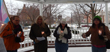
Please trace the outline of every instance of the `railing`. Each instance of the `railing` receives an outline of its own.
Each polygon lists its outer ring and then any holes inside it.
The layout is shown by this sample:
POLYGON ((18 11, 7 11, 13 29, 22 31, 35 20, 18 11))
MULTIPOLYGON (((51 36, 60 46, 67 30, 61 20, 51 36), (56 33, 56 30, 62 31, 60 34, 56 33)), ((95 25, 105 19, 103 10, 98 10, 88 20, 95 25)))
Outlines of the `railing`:
MULTIPOLYGON (((73 35, 72 31, 76 31, 76 30, 71 30, 72 36, 72 38, 68 40, 70 41, 68 42, 69 44, 69 46, 79 46, 84 45, 82 46, 86 45, 84 46, 89 45, 90 45, 90 37, 86 38, 82 38, 81 34, 82 36, 82 33, 84 33, 89 29, 77 29, 77 31, 79 31, 78 35, 77 33, 76 35, 77 32, 75 32, 73 35)), ((32 41, 29 37, 29 34, 30 30, 24 30, 25 41, 24 39, 24 41, 20 43, 20 48, 25 48, 26 47, 33 46, 33 39, 32 41)), ((54 38, 53 34, 55 30, 56 29, 50 29, 51 33, 51 34, 48 38, 47 36, 48 42, 48 47, 54 47, 55 40, 55 36, 54 38)))

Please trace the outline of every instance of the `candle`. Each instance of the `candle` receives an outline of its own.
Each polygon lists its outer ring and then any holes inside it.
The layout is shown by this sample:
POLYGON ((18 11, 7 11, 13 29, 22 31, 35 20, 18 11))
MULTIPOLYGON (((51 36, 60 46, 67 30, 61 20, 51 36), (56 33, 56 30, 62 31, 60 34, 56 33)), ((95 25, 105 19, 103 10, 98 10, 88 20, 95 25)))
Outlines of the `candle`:
POLYGON ((18 34, 21 34, 21 32, 20 30, 18 34))
POLYGON ((3 26, 5 24, 0 24, 3 26))
POLYGON ((44 31, 41 32, 43 36, 44 32, 44 31))
POLYGON ((102 31, 100 30, 98 32, 100 36, 102 33, 102 31))
POLYGON ((20 37, 22 32, 20 30, 17 35, 17 37, 20 37))
POLYGON ((60 32, 63 33, 63 31, 60 32))
POLYGON ((5 28, 5 24, 1 24, 0 31, 1 31, 5 28))

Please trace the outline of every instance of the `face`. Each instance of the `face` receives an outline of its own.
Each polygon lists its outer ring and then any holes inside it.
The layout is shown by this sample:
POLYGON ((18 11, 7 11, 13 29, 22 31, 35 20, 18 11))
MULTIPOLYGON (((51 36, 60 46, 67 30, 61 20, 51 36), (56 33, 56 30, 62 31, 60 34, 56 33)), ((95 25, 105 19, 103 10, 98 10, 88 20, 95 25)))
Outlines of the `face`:
POLYGON ((42 18, 38 18, 37 22, 39 23, 37 24, 41 24, 42 22, 42 18))
POLYGON ((65 27, 65 24, 62 24, 62 27, 65 27))
POLYGON ((101 22, 99 20, 95 19, 94 21, 95 25, 97 25, 101 22))
POLYGON ((13 24, 18 25, 19 25, 20 19, 18 17, 14 17, 16 18, 12 20, 13 24))

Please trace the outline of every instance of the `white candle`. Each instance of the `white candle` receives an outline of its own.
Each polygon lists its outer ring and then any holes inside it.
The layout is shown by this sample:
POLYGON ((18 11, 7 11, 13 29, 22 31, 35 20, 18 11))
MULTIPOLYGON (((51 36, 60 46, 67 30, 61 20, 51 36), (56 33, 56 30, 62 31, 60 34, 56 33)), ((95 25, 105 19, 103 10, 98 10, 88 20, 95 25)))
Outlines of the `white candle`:
POLYGON ((102 33, 102 31, 100 30, 98 32, 100 36, 102 33))

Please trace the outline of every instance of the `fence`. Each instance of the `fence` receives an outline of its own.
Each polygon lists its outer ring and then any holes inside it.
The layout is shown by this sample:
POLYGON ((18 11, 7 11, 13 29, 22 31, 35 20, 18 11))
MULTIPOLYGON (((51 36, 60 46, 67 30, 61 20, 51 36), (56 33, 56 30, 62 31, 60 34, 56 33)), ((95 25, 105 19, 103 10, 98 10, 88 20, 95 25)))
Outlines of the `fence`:
MULTIPOLYGON (((90 45, 90 37, 86 38, 82 38, 81 34, 82 36, 82 33, 85 33, 88 29, 89 28, 85 29, 80 29, 74 30, 76 29, 72 30, 71 29, 72 37, 73 38, 69 39, 69 43, 68 41, 70 47, 73 46, 85 46, 90 45), (73 32, 74 32, 74 33, 73 34, 73 32)), ((29 37, 29 34, 30 30, 24 30, 25 41, 24 39, 24 41, 20 43, 20 48, 25 48, 31 46, 33 46, 33 39, 32 41, 29 37)), ((51 34, 48 38, 47 36, 48 42, 48 47, 54 47, 55 40, 55 36, 54 38, 53 34, 55 30, 56 29, 50 29, 51 33, 51 34)))

